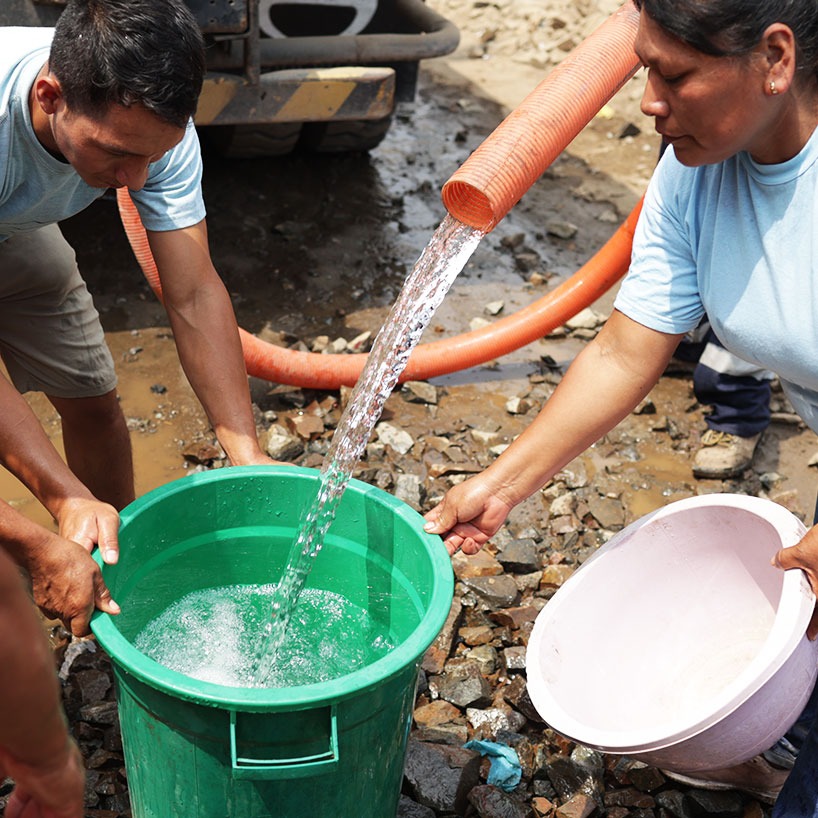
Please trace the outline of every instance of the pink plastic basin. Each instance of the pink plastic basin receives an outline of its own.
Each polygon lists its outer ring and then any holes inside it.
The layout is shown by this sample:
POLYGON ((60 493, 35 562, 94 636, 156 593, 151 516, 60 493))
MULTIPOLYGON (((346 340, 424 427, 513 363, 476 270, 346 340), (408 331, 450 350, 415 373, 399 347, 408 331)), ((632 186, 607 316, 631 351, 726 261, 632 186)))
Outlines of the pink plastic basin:
POLYGON ((804 636, 816 600, 802 571, 777 570, 769 561, 780 548, 796 544, 807 530, 799 519, 773 501, 741 495, 715 494, 677 501, 636 521, 611 539, 570 578, 538 615, 527 650, 528 692, 538 712, 555 731, 572 740, 608 753, 622 754, 680 773, 722 768, 745 761, 775 743, 796 720, 808 698, 818 673, 818 645, 804 636))

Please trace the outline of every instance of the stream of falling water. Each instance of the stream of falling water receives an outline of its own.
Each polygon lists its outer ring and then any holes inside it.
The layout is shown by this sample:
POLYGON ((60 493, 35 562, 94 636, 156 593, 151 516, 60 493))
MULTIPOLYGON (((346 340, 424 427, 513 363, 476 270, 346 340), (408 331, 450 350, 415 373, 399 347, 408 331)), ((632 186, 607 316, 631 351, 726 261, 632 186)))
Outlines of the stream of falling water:
POLYGON ((285 634, 291 613, 334 516, 340 499, 363 452, 388 397, 396 385, 412 351, 454 281, 485 234, 446 215, 412 270, 378 335, 333 437, 321 473, 321 479, 317 497, 307 510, 289 553, 286 565, 273 597, 271 616, 264 629, 253 665, 252 676, 254 686, 265 686, 285 634))

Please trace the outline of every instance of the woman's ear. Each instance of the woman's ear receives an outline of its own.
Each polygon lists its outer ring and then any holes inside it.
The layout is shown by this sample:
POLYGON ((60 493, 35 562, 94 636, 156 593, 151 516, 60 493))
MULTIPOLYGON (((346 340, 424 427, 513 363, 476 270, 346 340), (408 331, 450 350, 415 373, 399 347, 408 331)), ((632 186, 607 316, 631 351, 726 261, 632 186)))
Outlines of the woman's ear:
POLYGON ((797 62, 796 38, 790 27, 782 23, 774 23, 767 28, 762 36, 758 51, 764 60, 765 80, 765 92, 771 94, 779 94, 784 93, 791 88, 794 80, 797 62))

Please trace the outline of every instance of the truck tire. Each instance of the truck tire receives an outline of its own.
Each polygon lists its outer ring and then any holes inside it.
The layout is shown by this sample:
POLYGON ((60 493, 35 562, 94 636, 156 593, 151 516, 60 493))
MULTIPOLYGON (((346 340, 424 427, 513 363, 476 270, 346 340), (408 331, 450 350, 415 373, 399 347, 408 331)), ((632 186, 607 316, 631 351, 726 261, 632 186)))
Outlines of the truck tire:
POLYGON ((260 158, 290 154, 296 147, 318 153, 359 153, 371 150, 381 143, 388 131, 392 120, 391 116, 378 120, 333 121, 309 123, 279 123, 248 125, 229 125, 207 126, 200 129, 202 143, 224 158, 260 158))
POLYGON ((333 121, 304 124, 300 144, 311 151, 323 153, 365 152, 371 150, 381 143, 388 131, 392 120, 391 116, 376 120, 333 121))
POLYGON ((206 126, 200 129, 202 142, 224 158, 258 158, 290 154, 298 142, 302 128, 302 123, 271 123, 269 124, 225 125, 206 126))

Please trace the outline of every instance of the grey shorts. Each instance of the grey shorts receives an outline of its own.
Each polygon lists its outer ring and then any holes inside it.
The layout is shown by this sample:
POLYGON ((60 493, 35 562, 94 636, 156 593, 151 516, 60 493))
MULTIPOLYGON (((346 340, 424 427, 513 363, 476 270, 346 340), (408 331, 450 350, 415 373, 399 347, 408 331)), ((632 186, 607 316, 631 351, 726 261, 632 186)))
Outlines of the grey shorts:
POLYGON ((40 391, 58 398, 96 397, 111 391, 117 383, 112 356, 106 344, 99 317, 86 286, 79 273, 74 252, 55 224, 31 232, 15 235, 0 243, 0 353, 13 383, 20 392, 40 391))

